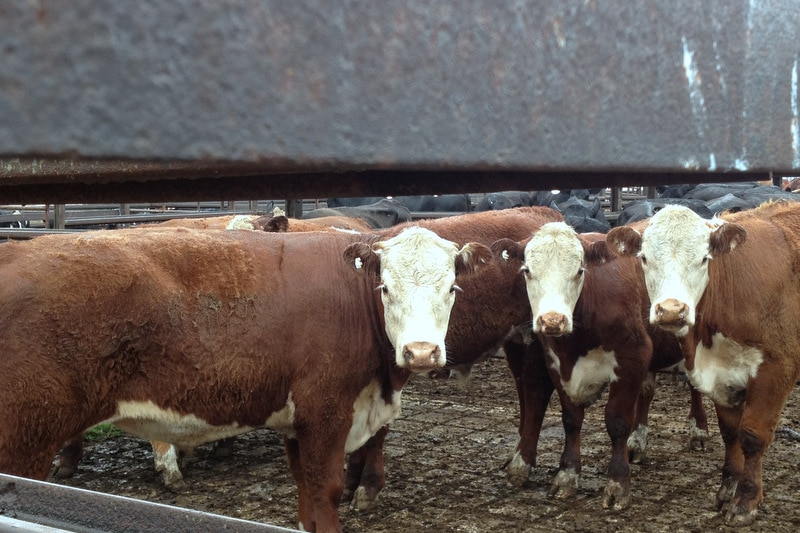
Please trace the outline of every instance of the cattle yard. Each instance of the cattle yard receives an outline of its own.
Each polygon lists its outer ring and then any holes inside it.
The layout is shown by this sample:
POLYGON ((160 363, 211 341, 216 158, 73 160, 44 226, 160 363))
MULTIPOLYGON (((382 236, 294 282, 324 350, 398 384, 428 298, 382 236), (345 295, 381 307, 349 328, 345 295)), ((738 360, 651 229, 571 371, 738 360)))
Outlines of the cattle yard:
MULTIPOLYGON (((577 496, 563 499, 547 497, 565 438, 557 397, 553 397, 539 440, 539 460, 524 487, 511 486, 503 470, 518 439, 519 404, 504 359, 495 356, 479 366, 467 391, 461 390, 454 381, 428 380, 416 376, 404 391, 403 414, 394 422, 386 444, 387 483, 375 507, 360 511, 341 505, 338 511, 345 531, 544 531, 662 531, 709 531, 725 529, 721 516, 713 507, 713 496, 719 483, 721 455, 724 451, 709 400, 705 399, 712 436, 705 451, 690 450, 687 419, 689 395, 684 378, 675 374, 660 374, 656 398, 650 414, 651 428, 647 458, 633 466, 631 507, 620 511, 602 510, 601 505, 611 447, 602 414, 608 394, 588 409, 582 433, 583 472, 577 496)), ((63 485, 169 505, 215 515, 291 528, 295 526, 297 490, 286 465, 280 434, 261 429, 238 438, 229 457, 217 456, 212 445, 203 445, 184 464, 183 472, 188 488, 175 492, 165 487, 153 468, 149 442, 124 434, 86 443, 86 454, 73 479, 49 479, 63 485)), ((219 214, 264 213, 287 204, 275 200, 258 202, 211 202, 188 204, 126 206, 96 205, 65 206, 65 230, 43 227, 48 211, 32 209, 22 217, 33 222, 33 228, 10 230, 9 238, 26 238, 41 233, 84 231, 101 227, 111 230, 177 218, 193 218, 219 214)), ((797 417, 799 398, 793 392, 765 462, 765 500, 753 531, 792 532, 800 525, 800 478, 800 421, 797 417)), ((646 189, 629 189, 620 194, 623 206, 647 197, 646 189)), ((307 200, 302 203, 304 212, 325 205, 324 201, 307 200)), ((415 213, 411 218, 446 217, 456 213, 415 213)), ((609 209, 610 190, 601 192, 605 209, 609 209)), ((473 204, 483 196, 474 194, 473 204)))
POLYGON ((367 2, 173 0, 169 3, 76 1, 66 10, 44 2, 12 2, 0 7, 0 110, 0 241, 6 240, 0 267, 0 529, 38 530, 31 521, 65 531, 282 530, 413 532, 425 531, 702 532, 731 530, 788 533, 800 530, 800 330, 794 296, 800 243, 794 240, 798 196, 781 189, 800 168, 800 78, 797 0, 648 0, 642 3, 465 1, 456 8, 434 0, 367 2), (521 253, 521 243, 546 223, 560 217, 583 237, 556 221, 574 250, 545 265, 563 287, 542 312, 535 310, 537 263, 521 253), (690 388, 647 346, 667 330, 685 333, 687 371, 709 416, 710 437, 699 451, 689 437, 690 388), (379 198, 356 230, 343 235, 332 222, 296 220, 335 198, 379 198), (479 224, 452 216, 472 209, 396 208, 392 199, 467 195, 492 209, 479 224), (649 392, 644 362, 659 373, 647 434, 636 419, 649 392), (467 390, 451 379, 427 379, 443 365, 460 371, 479 360, 467 390), (196 448, 168 489, 152 463, 177 471, 175 447, 196 448), (649 216, 656 225, 678 211, 693 224, 664 223, 662 240, 637 233, 649 216), (342 458, 359 510, 340 503, 342 458), (112 431, 102 437, 82 432, 104 420, 151 441, 112 431), (762 213, 785 211, 746 226, 747 210, 780 198, 762 213), (641 444, 647 435, 647 456, 629 467, 627 453, 641 444), (652 289, 672 276, 679 291, 656 296, 652 289), (537 190, 528 207, 497 215, 537 190), (747 259, 709 261, 738 248, 747 259), (722 211, 731 214, 727 225, 705 222, 722 211), (593 192, 593 197, 556 194, 558 189, 593 192), (424 229, 390 228, 415 218, 424 229), (506 356, 484 356, 502 340, 506 356), (243 427, 257 429, 214 447, 243 427), (224 227, 270 231, 204 232, 224 227), (167 222, 152 231, 132 229, 167 222))
MULTIPOLYGON (((0 239, 24 239, 47 233, 76 232, 94 229, 112 229, 159 222, 176 219, 186 219, 241 214, 270 214, 276 207, 285 210, 291 200, 275 199, 271 200, 184 202, 175 202, 130 204, 0 205, 0 239)), ((630 202, 648 197, 648 187, 626 187, 622 188, 607 188, 592 196, 599 198, 606 217, 613 221, 621 208, 630 202)), ((300 214, 326 206, 326 199, 294 200, 300 206, 296 211, 300 214)), ((413 219, 461 214, 456 212, 411 212, 413 219)), ((468 194, 473 207, 477 205, 486 193, 468 194)))
MULTIPOLYGON (((689 394, 685 382, 676 374, 660 373, 650 418, 647 461, 633 465, 632 504, 620 513, 600 508, 610 447, 603 420, 604 397, 588 409, 582 433, 583 470, 578 495, 563 501, 546 497, 558 464, 564 437, 557 398, 553 398, 540 435, 538 463, 524 487, 509 486, 502 468, 516 445, 519 405, 504 360, 494 357, 477 366, 467 391, 460 390, 455 380, 431 380, 415 377, 403 392, 403 412, 393 424, 385 447, 387 476, 386 485, 373 509, 355 512, 342 503, 339 510, 344 530, 381 533, 522 531, 563 532, 694 532, 730 531, 713 505, 724 450, 710 401, 705 400, 712 435, 706 451, 690 451, 688 422, 689 394)), ((200 448, 184 469, 188 490, 175 494, 162 486, 152 466, 152 456, 148 442, 123 435, 89 445, 77 476, 57 483, 291 528, 296 527, 296 488, 285 463, 282 440, 277 433, 261 430, 238 437, 229 457, 215 457, 211 444, 200 448)), ((795 389, 785 410, 775 439, 765 459, 764 473, 766 498, 756 524, 742 531, 793 533, 800 528, 800 440, 800 390, 795 389)))

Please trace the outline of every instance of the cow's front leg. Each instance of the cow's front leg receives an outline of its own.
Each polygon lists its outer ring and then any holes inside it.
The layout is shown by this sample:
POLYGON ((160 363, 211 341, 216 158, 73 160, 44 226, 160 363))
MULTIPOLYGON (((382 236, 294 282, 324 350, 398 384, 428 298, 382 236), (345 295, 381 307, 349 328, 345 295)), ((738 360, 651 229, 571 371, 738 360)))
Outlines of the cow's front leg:
POLYGON ((632 463, 638 463, 645 460, 647 443, 649 410, 654 397, 656 382, 656 374, 653 372, 647 372, 646 377, 642 384, 637 400, 636 407, 636 418, 635 427, 628 438, 627 442, 629 461, 632 463))
POLYGON ((351 501, 351 508, 355 510, 364 510, 372 508, 376 503, 378 495, 385 485, 384 446, 385 438, 390 427, 384 426, 359 449, 351 453, 348 458, 343 496, 341 501, 351 501))
POLYGON ((689 445, 691 450, 704 451, 709 440, 708 420, 703 402, 703 397, 702 393, 689 384, 690 392, 690 411, 689 415, 690 433, 690 440, 689 445))
POLYGON ((738 439, 738 430, 742 411, 741 407, 732 408, 723 406, 715 402, 715 406, 720 432, 725 448, 725 455, 722 469, 720 486, 717 492, 715 504, 716 509, 725 512, 733 498, 743 469, 744 457, 738 439))
POLYGON ((284 437, 284 441, 288 464, 296 483, 298 492, 298 529, 302 531, 314 531, 316 526, 313 511, 313 503, 306 483, 298 441, 295 439, 284 437))
POLYGON ((311 419, 303 428, 298 430, 296 438, 299 463, 308 499, 312 508, 310 525, 306 525, 306 521, 301 512, 300 529, 322 533, 339 533, 341 529, 338 514, 338 506, 342 497, 344 486, 344 472, 345 444, 352 419, 348 419, 341 413, 333 414, 324 410, 318 419, 311 419), (344 421, 338 429, 322 422, 334 418, 344 421))
POLYGON ((763 500, 763 481, 762 477, 763 457, 774 437, 774 432, 780 420, 781 414, 788 398, 794 388, 797 376, 792 376, 791 371, 773 364, 778 358, 765 360, 759 370, 758 378, 750 379, 737 432, 737 440, 743 456, 743 465, 733 497, 724 511, 726 524, 734 526, 749 525, 756 520, 759 506, 763 500), (758 379, 762 376, 780 376, 780 379, 758 379))
POLYGON ((636 416, 636 405, 640 394, 645 373, 638 374, 630 368, 626 368, 627 373, 617 381, 611 384, 605 412, 605 423, 611 442, 611 455, 608 470, 608 482, 604 492, 602 504, 605 509, 620 510, 629 507, 631 496, 631 472, 627 445, 636 416))
POLYGON ((519 428, 520 440, 513 456, 506 466, 507 479, 513 486, 522 486, 527 482, 532 468, 536 463, 538 443, 543 422, 554 388, 547 369, 540 342, 536 338, 530 346, 510 341, 505 344, 504 349, 508 366, 514 380, 520 404, 520 419, 519 428))
POLYGON ((557 387, 562 409, 562 422, 565 433, 565 440, 559 466, 559 470, 554 479, 547 496, 561 499, 571 498, 577 494, 581 469, 580 442, 580 434, 585 414, 584 408, 573 403, 560 385, 557 387))

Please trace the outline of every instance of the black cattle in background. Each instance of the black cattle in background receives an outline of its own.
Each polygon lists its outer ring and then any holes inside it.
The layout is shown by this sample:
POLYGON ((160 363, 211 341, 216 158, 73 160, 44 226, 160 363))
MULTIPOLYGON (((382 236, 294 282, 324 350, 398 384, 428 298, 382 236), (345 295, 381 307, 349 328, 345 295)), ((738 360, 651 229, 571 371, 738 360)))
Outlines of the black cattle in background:
POLYGON ((749 182, 714 183, 708 183, 693 185, 673 185, 657 188, 661 194, 661 200, 668 199, 677 199, 697 201, 703 202, 712 214, 718 214, 726 211, 735 212, 756 207, 769 200, 798 200, 797 196, 774 185, 764 185, 750 180, 749 182))
MULTIPOLYGON (((396 196, 389 198, 396 201, 412 212, 441 212, 464 213, 472 211, 472 203, 468 194, 446 194, 442 195, 396 196)), ((375 204, 385 197, 352 197, 348 198, 327 198, 326 205, 331 208, 346 207, 356 207, 375 204)))
POLYGON ((397 196, 393 198, 412 212, 439 212, 466 213, 472 211, 472 203, 470 197, 465 194, 446 194, 443 195, 403 196, 397 196))
POLYGON ((567 200, 560 203, 551 202, 550 207, 560 212, 564 215, 565 222, 571 226, 579 233, 587 233, 591 232, 602 233, 606 233, 612 228, 603 211, 600 199, 596 197, 592 201, 583 199, 576 196, 571 196, 567 200))
POLYGON ((615 225, 620 226, 624 225, 651 217, 666 205, 682 205, 687 207, 697 213, 701 217, 709 219, 713 217, 713 212, 709 210, 705 203, 701 200, 677 198, 660 198, 656 199, 645 199, 632 201, 621 210, 615 225))
POLYGON ((340 198, 329 198, 325 201, 328 208, 351 207, 356 207, 366 205, 374 204, 385 198, 383 197, 344 197, 340 198))
POLYGON ((352 207, 326 208, 321 208, 310 211, 302 216, 301 219, 310 219, 328 216, 343 216, 359 218, 368 224, 374 229, 388 228, 402 222, 406 222, 411 220, 411 214, 409 210, 394 199, 383 198, 377 202, 372 204, 352 207))
POLYGON ((505 191, 503 192, 497 192, 489 193, 479 200, 474 210, 481 212, 493 210, 498 210, 529 206, 533 205, 533 199, 531 194, 525 191, 505 191))

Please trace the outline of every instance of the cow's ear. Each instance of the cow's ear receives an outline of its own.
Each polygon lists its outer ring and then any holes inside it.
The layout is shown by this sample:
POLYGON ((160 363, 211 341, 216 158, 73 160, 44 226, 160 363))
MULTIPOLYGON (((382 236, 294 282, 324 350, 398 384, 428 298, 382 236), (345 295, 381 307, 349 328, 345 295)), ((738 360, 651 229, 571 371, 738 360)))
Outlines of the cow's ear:
POLYGON ((709 250, 712 256, 714 256, 733 251, 739 245, 745 242, 747 233, 744 227, 734 223, 724 223, 710 234, 710 241, 709 250))
MULTIPOLYGON (((263 225, 263 230, 267 232, 288 232, 288 226, 289 224, 287 216, 273 216, 267 221, 263 225)), ((257 219, 255 224, 258 224, 261 219, 257 219)))
POLYGON ((523 244, 507 238, 503 238, 492 243, 491 248, 494 255, 497 259, 502 261, 515 260, 522 262, 524 261, 524 246, 523 244))
POLYGON ((632 256, 638 254, 641 250, 641 234, 633 228, 626 226, 619 226, 611 229, 606 236, 606 241, 610 253, 617 255, 625 255, 632 256))
POLYGON ((614 259, 616 257, 609 248, 608 243, 604 240, 597 240, 590 242, 581 240, 584 250, 584 260, 587 265, 598 265, 614 259))
POLYGON ((478 272, 492 260, 492 251, 485 245, 476 242, 472 242, 464 245, 459 251, 455 259, 456 276, 471 275, 478 272))
POLYGON ((343 256, 350 266, 357 271, 371 274, 376 276, 380 274, 380 259, 378 255, 368 243, 358 242, 349 245, 344 251, 343 256))

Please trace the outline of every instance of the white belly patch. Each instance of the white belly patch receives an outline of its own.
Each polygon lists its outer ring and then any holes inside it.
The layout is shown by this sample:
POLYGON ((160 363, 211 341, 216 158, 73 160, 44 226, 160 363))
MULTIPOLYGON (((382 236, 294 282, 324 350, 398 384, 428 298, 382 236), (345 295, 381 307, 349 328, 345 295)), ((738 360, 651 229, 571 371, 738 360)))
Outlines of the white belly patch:
POLYGON ((382 386, 376 381, 372 381, 359 395, 354 403, 353 421, 345 446, 345 453, 349 453, 358 449, 382 427, 390 422, 400 414, 401 406, 401 391, 392 392, 391 402, 387 403, 382 396, 382 386))
MULTIPOLYGON (((585 355, 578 358, 568 381, 561 379, 562 387, 574 404, 581 406, 589 406, 597 400, 608 385, 618 379, 615 369, 618 365, 613 351, 609 352, 598 348, 588 351, 585 355)), ((557 356, 552 350, 548 349, 549 356, 553 362, 552 367, 560 373, 560 362, 557 356)))
POLYGON ((759 367, 764 359, 763 353, 758 349, 742 345, 720 333, 716 333, 712 338, 712 344, 708 348, 701 344, 696 347, 694 369, 686 374, 694 387, 711 398, 714 402, 727 407, 734 407, 744 402, 748 381, 756 376, 759 367))
MULTIPOLYGON (((181 447, 192 448, 210 442, 233 436, 256 429, 250 426, 243 426, 236 423, 214 426, 193 414, 181 414, 169 409, 160 408, 151 401, 144 402, 120 401, 114 416, 108 420, 127 432, 143 438, 171 443, 181 447)), ((295 435, 293 426, 295 406, 290 393, 285 406, 280 410, 272 413, 261 427, 270 427, 291 437, 295 435)))

